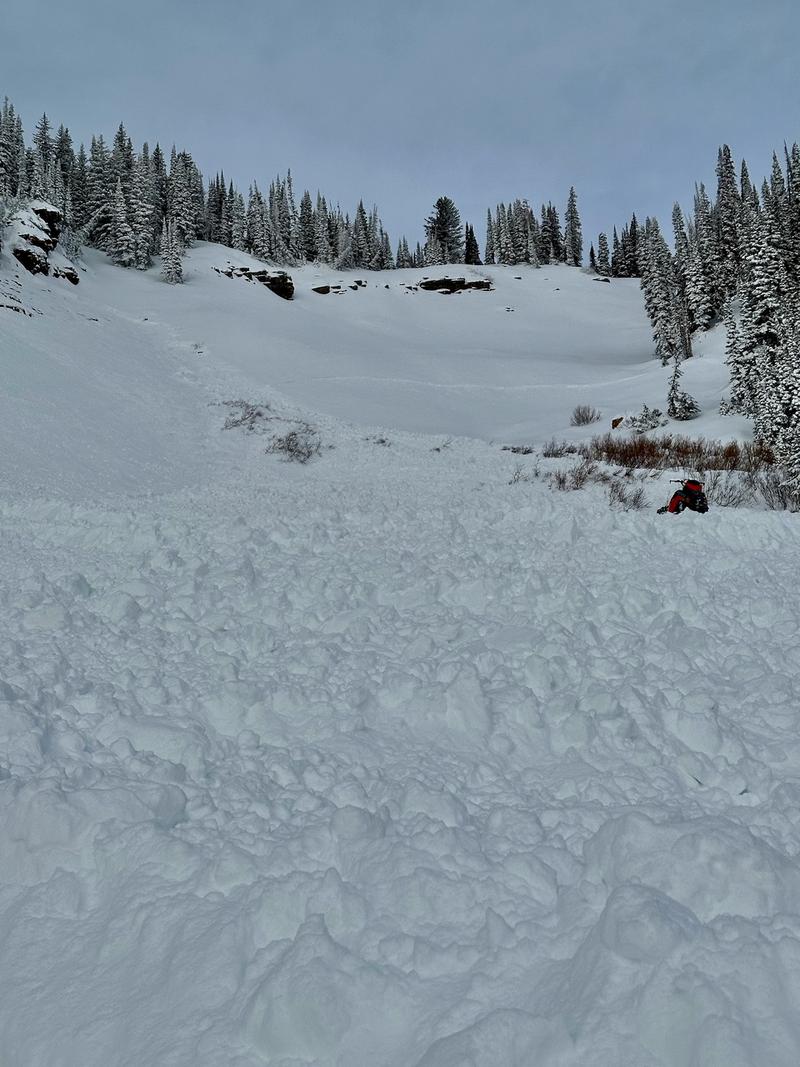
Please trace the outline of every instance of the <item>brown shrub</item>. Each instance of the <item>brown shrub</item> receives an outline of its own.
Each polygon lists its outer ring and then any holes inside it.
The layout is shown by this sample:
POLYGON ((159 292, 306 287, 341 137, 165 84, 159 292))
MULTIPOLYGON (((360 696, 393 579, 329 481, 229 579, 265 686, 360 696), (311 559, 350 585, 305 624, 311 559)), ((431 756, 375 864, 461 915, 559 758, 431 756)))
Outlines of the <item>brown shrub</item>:
POLYGON ((637 435, 623 438, 607 433, 580 447, 580 452, 586 459, 606 462, 631 469, 685 469, 691 472, 704 472, 710 470, 739 470, 750 472, 762 470, 774 463, 774 457, 769 447, 757 443, 741 445, 737 442, 724 442, 669 434, 656 437, 637 435))

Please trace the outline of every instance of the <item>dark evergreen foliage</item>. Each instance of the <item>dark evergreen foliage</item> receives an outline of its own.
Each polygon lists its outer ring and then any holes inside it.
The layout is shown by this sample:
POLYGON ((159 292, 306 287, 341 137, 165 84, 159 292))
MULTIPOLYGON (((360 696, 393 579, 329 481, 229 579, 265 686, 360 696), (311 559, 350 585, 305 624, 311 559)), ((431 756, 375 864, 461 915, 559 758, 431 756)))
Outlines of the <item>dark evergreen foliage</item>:
POLYGON ((479 247, 474 232, 473 228, 470 224, 466 224, 465 230, 464 259, 464 263, 472 265, 481 265, 481 261, 479 247))

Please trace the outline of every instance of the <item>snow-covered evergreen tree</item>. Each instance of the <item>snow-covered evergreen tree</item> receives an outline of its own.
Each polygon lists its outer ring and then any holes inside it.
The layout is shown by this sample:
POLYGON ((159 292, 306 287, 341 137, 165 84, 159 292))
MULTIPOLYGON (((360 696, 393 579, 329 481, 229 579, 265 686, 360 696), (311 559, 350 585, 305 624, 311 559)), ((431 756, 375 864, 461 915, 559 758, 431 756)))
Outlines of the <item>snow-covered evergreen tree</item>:
POLYGON ((448 196, 441 196, 435 202, 432 214, 425 220, 426 246, 426 263, 443 263, 448 262, 457 263, 463 261, 463 240, 460 215, 455 203, 448 196))
POLYGON ((25 148, 21 121, 17 115, 13 104, 6 96, 0 116, 0 197, 10 197, 18 194, 20 170, 20 159, 24 160, 25 148))
POLYGON ((194 238, 197 224, 197 207, 191 161, 184 152, 177 153, 173 145, 171 156, 167 194, 167 211, 177 239, 183 247, 189 246, 194 238))
POLYGON ((715 214, 717 237, 716 245, 717 259, 717 274, 722 298, 730 297, 735 291, 739 272, 739 240, 738 229, 741 210, 737 176, 730 149, 726 144, 719 149, 717 165, 718 188, 715 214))
POLYGON ((597 263, 596 268, 599 275, 603 277, 611 277, 611 270, 608 241, 606 234, 601 232, 598 237, 598 242, 597 263))
POLYGON ((681 294, 673 260, 656 220, 648 219, 646 225, 643 246, 641 287, 643 291, 646 312, 652 324, 656 353, 664 365, 690 357, 692 353, 687 309, 681 294))
POLYGON ((146 270, 151 264, 153 217, 154 212, 151 165, 148 144, 144 143, 141 154, 135 160, 131 182, 130 207, 130 225, 133 237, 134 256, 133 261, 137 269, 146 270))
POLYGON ((53 182, 53 176, 50 165, 53 148, 51 136, 51 127, 45 112, 35 127, 33 142, 34 173, 31 192, 34 197, 50 201, 55 201, 53 182))
POLYGON ((110 176, 109 169, 109 154, 102 135, 92 138, 89 159, 86 190, 86 219, 84 227, 93 244, 102 251, 108 251, 112 216, 112 205, 114 189, 109 187, 110 176))
POLYGON ((116 178, 115 190, 112 205, 112 211, 109 238, 108 251, 114 261, 123 267, 129 267, 134 264, 136 257, 136 251, 134 234, 128 219, 128 209, 123 191, 120 176, 116 178))
POLYGON ((680 359, 676 354, 673 358, 673 370, 667 400, 667 413, 670 418, 682 421, 688 421, 698 416, 701 412, 697 400, 680 388, 680 378, 682 374, 680 359))
POLYGON ((438 266, 445 264, 445 254, 439 241, 434 233, 427 239, 424 250, 424 266, 438 266))
POLYGON ((577 198, 575 188, 571 186, 565 216, 564 239, 564 259, 568 266, 581 266, 583 259, 583 248, 582 229, 577 204, 577 198))
POLYGON ((246 251, 248 247, 247 219, 244 198, 240 192, 235 191, 231 200, 231 247, 240 251, 246 251))
POLYGON ((720 409, 721 414, 739 414, 752 418, 755 413, 755 400, 756 386, 754 374, 755 368, 754 354, 751 350, 745 351, 741 343, 740 333, 735 314, 733 301, 728 301, 724 313, 724 321, 726 332, 726 363, 729 369, 730 381, 729 397, 721 402, 720 409))
POLYGON ((337 231, 337 241, 336 264, 337 268, 342 270, 353 269, 356 265, 353 244, 353 231, 347 216, 342 216, 339 212, 337 231))
POLYGON ((402 269, 410 268, 414 266, 414 261, 408 246, 407 240, 404 236, 399 240, 396 258, 396 268, 402 269))
POLYGON ((181 259, 183 250, 179 232, 173 223, 165 218, 162 227, 162 233, 160 249, 161 261, 161 274, 165 281, 171 284, 183 283, 183 272, 181 259))
POLYGON ((330 239, 330 230, 327 204, 324 197, 317 193, 316 208, 314 219, 315 229, 315 249, 318 260, 323 263, 331 263, 334 259, 330 239))
POLYGON ((487 221, 485 245, 484 256, 484 262, 487 264, 495 264, 495 247, 494 224, 492 216, 491 209, 487 209, 487 221))
POLYGON ((317 258, 317 244, 316 221, 314 217, 314 210, 310 192, 306 190, 302 194, 299 215, 299 229, 298 238, 300 255, 305 262, 314 262, 317 258))
POLYGON ((362 200, 360 200, 357 206, 353 224, 352 237, 352 248, 353 266, 357 268, 365 268, 369 267, 370 255, 369 220, 362 200))

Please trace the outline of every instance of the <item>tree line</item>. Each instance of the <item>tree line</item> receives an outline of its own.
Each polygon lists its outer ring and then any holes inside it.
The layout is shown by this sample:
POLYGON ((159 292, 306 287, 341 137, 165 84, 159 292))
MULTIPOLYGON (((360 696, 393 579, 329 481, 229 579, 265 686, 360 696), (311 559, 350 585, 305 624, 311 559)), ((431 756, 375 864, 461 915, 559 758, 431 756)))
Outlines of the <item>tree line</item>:
POLYGON ((165 275, 171 282, 180 280, 182 251, 197 239, 213 241, 287 267, 315 261, 342 269, 382 270, 454 263, 544 264, 558 261, 577 266, 582 265, 583 245, 575 191, 571 188, 563 224, 553 203, 543 204, 540 223, 524 200, 489 210, 483 259, 472 224, 463 224, 452 198, 440 197, 424 223, 425 239, 412 249, 404 235, 394 249, 375 205, 368 211, 362 198, 351 215, 319 193, 303 192, 297 205, 291 172, 273 179, 266 190, 253 181, 246 195, 220 172, 206 183, 189 151, 172 148, 168 160, 158 143, 152 150, 146 142, 137 153, 123 123, 108 144, 102 134, 92 137, 88 153, 82 143, 76 151, 68 128, 62 125, 54 131, 46 114, 37 122, 30 145, 26 145, 21 117, 7 97, 0 112, 0 198, 13 199, 40 198, 58 206, 67 227, 63 241, 75 251, 83 243, 105 251, 118 265, 146 270, 160 251, 165 275))
POLYGON ((746 160, 737 168, 729 145, 719 147, 716 167, 717 189, 713 202, 702 182, 695 187, 693 210, 687 218, 677 202, 672 213, 673 249, 669 248, 656 219, 646 219, 640 256, 645 306, 651 322, 657 356, 673 365, 672 392, 681 395, 677 384, 682 362, 693 355, 692 338, 723 321, 727 326, 726 357, 730 372, 730 391, 721 404, 721 413, 743 415, 753 420, 755 439, 771 448, 795 492, 800 490, 800 149, 796 143, 780 157, 773 152, 771 172, 758 187, 751 179, 746 160))

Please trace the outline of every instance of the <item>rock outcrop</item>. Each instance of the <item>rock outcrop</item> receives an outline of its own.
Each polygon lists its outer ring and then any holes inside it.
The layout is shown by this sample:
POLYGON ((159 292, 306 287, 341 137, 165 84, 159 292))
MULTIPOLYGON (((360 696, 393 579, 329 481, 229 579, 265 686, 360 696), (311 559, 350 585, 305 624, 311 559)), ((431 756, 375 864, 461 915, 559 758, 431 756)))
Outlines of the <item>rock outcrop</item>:
POLYGON ((226 268, 212 268, 218 273, 230 278, 242 278, 262 284, 275 294, 287 300, 292 300, 294 293, 294 284, 290 275, 284 271, 279 271, 263 269, 255 270, 245 267, 235 267, 229 264, 226 268))
POLYGON ((8 224, 7 243, 12 256, 30 273, 65 279, 76 286, 79 282, 78 273, 66 257, 56 250, 63 227, 63 217, 59 210, 47 202, 35 200, 15 213, 8 224))
POLYGON ((464 278, 453 278, 445 277, 437 279, 424 279, 418 283, 420 289, 431 291, 438 291, 449 294, 472 289, 490 291, 494 288, 488 279, 477 279, 468 281, 464 278))

